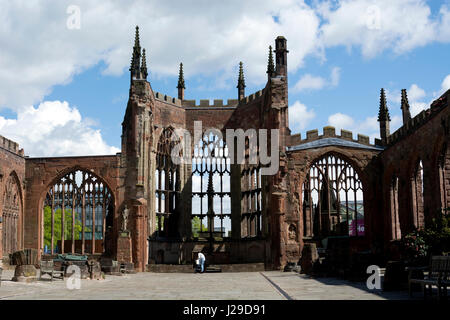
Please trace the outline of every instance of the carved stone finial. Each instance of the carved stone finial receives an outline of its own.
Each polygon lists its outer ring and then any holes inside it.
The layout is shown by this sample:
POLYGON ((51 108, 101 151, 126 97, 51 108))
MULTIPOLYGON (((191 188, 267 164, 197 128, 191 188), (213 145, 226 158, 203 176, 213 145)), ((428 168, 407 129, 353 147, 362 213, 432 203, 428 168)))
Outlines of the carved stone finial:
POLYGON ((403 121, 404 124, 408 122, 411 118, 410 107, 407 95, 407 93, 406 89, 402 89, 401 92, 401 107, 402 111, 403 121))
POLYGON ((143 78, 143 79, 147 79, 148 73, 146 59, 146 51, 144 47, 142 55, 142 64, 141 71, 143 78))
POLYGON ((238 83, 237 88, 244 88, 246 87, 245 82, 243 70, 243 64, 242 60, 239 64, 239 72, 238 83))
POLYGON ((183 70, 183 63, 180 63, 179 74, 178 83, 177 88, 180 89, 185 89, 184 73, 183 70))
POLYGON ((237 84, 238 92, 238 97, 239 101, 245 98, 245 86, 246 88, 245 82, 243 70, 243 65, 242 60, 239 65, 239 69, 238 86, 237 84))
POLYGON ((387 105, 385 93, 384 88, 381 89, 380 100, 380 106, 379 110, 378 119, 379 122, 384 121, 388 121, 392 120, 390 118, 389 111, 387 105))
POLYGON ((139 35, 139 28, 140 27, 136 26, 135 40, 133 50, 130 68, 129 70, 131 73, 131 79, 139 79, 140 77, 141 63, 141 51, 139 35))
POLYGON ((272 50, 272 46, 269 46, 269 53, 268 60, 267 73, 270 78, 275 71, 275 67, 274 63, 272 50))

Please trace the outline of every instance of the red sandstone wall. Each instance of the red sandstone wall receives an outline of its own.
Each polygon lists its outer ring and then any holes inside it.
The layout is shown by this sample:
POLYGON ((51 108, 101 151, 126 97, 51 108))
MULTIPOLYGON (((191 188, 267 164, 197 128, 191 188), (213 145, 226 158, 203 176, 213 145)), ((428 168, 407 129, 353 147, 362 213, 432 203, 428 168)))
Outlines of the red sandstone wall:
POLYGON ((110 156, 63 157, 45 158, 30 158, 26 160, 26 179, 27 185, 25 214, 26 218, 25 223, 25 247, 29 248, 42 249, 42 230, 43 226, 42 217, 43 204, 46 194, 53 183, 63 175, 75 169, 90 171, 102 179, 110 189, 115 199, 115 221, 114 225, 115 235, 117 235, 117 207, 122 199, 118 199, 118 190, 121 185, 121 178, 119 175, 120 155, 112 155, 110 156))
POLYGON ((425 224, 429 223, 433 217, 437 215, 439 208, 448 206, 450 203, 445 204, 441 203, 441 188, 439 174, 439 164, 440 156, 446 152, 445 173, 444 182, 446 191, 450 198, 450 154, 447 150, 449 144, 450 112, 448 99, 450 95, 448 92, 429 109, 418 115, 405 126, 394 133, 389 138, 389 147, 380 155, 383 171, 381 179, 383 203, 383 219, 385 223, 384 237, 387 241, 392 238, 390 228, 391 224, 390 219, 391 210, 390 205, 390 187, 393 176, 396 175, 399 179, 399 188, 398 192, 399 202, 399 217, 402 234, 403 235, 413 230, 413 215, 414 203, 412 199, 411 182, 418 160, 422 160, 423 165, 424 211, 425 224))
POLYGON ((171 126, 175 128, 184 128, 186 119, 185 110, 180 106, 175 106, 172 104, 161 101, 155 99, 155 102, 153 118, 154 123, 165 127, 171 126))
MULTIPOLYGON (((16 179, 20 193, 20 200, 19 198, 21 212, 19 217, 18 226, 19 231, 18 238, 19 239, 18 248, 22 248, 24 243, 23 239, 24 235, 23 229, 24 213, 25 202, 24 199, 25 187, 24 183, 25 179, 25 160, 23 156, 23 150, 19 151, 18 149, 18 145, 7 139, 0 136, 1 142, 5 142, 0 147, 0 218, 3 213, 3 206, 5 190, 5 185, 10 175, 13 175, 16 179)), ((3 242, 2 235, 3 237, 2 223, 0 223, 0 260, 3 256, 3 242)))

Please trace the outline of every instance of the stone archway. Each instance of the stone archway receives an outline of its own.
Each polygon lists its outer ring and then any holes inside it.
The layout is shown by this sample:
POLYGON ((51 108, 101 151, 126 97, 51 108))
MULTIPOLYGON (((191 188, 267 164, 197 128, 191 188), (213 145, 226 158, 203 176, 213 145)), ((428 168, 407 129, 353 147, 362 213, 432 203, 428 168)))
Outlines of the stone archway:
POLYGON ((363 195, 364 191, 362 182, 357 168, 344 157, 336 153, 326 153, 313 161, 307 172, 306 178, 302 188, 303 192, 303 234, 307 237, 322 237, 332 235, 365 236, 364 223, 364 204, 363 195))
POLYGON ((103 179, 91 172, 80 168, 74 168, 53 181, 49 187, 43 205, 43 227, 44 253, 48 254, 63 253, 88 253, 92 254, 111 253, 112 249, 107 247, 110 242, 108 237, 112 237, 114 218, 114 195, 103 179))

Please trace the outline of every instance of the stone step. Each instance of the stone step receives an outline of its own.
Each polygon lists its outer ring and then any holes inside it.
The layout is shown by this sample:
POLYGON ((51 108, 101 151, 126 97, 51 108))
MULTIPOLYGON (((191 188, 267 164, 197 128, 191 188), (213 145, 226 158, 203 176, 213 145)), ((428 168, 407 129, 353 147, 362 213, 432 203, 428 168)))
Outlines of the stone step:
MULTIPOLYGON (((205 268, 211 270, 210 272, 256 272, 265 271, 264 263, 248 263, 246 264, 227 264, 213 265, 209 265, 205 268), (222 271, 217 271, 220 269, 222 271)), ((180 265, 158 264, 149 264, 146 268, 147 272, 172 273, 193 273, 194 271, 193 265, 180 265)))
POLYGON ((222 269, 220 267, 216 266, 208 266, 205 270, 205 272, 212 273, 218 272, 222 272, 222 269))

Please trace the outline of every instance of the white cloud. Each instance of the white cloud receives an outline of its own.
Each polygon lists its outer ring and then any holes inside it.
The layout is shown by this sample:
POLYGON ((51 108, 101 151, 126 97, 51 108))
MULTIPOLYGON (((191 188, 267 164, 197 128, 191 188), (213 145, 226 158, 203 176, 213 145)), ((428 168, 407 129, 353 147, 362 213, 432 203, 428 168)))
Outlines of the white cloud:
POLYGON ((447 5, 443 5, 440 9, 440 14, 441 18, 438 31, 438 41, 444 42, 448 42, 450 39, 450 10, 448 6, 447 5))
MULTIPOLYGON (((363 120, 358 119, 354 119, 352 116, 340 113, 336 113, 328 117, 328 124, 336 128, 336 134, 340 135, 340 130, 344 129, 347 130, 352 131, 354 139, 357 139, 357 134, 363 134, 369 136, 373 143, 375 138, 380 138, 378 117, 376 116, 368 117, 363 120)), ((390 128, 391 133, 398 129, 402 124, 402 118, 396 115, 391 117, 390 128)))
POLYGON ((341 113, 337 113, 330 116, 329 116, 328 120, 328 124, 338 129, 344 129, 348 128, 353 127, 354 123, 354 122, 353 118, 347 115, 341 113))
MULTIPOLYGON (((0 6, 0 45, 2 49, 0 60, 0 107, 8 107, 15 110, 22 106, 39 103, 51 90, 53 86, 70 82, 73 76, 102 61, 106 64, 105 74, 120 75, 129 65, 135 24, 141 25, 141 45, 147 48, 150 71, 150 80, 177 74, 179 61, 183 61, 188 87, 190 78, 197 75, 214 75, 220 87, 234 85, 237 65, 240 60, 244 61, 246 78, 249 84, 264 85, 268 46, 279 35, 284 35, 288 40, 289 58, 289 71, 294 72, 302 66, 306 56, 314 55, 324 59, 325 49, 334 46, 359 47, 365 57, 372 57, 386 50, 391 50, 400 54, 435 41, 450 42, 450 14, 447 6, 442 6, 438 15, 432 16, 428 4, 421 0, 382 0, 375 2, 380 9, 379 28, 373 28, 374 0, 316 1, 311 7, 301 0, 232 0, 224 2, 188 1, 173 1, 169 2, 136 0, 124 2, 109 0, 99 2, 80 0, 75 3, 81 8, 81 30, 70 30, 66 28, 67 7, 74 2, 70 0, 61 0, 19 1, 2 1, 0 6)), ((339 72, 336 68, 332 74, 330 84, 338 84, 339 72)), ((315 88, 323 84, 315 78, 315 88)))
POLYGON ((306 105, 302 104, 300 101, 296 101, 288 108, 289 114, 289 122, 291 130, 295 133, 300 131, 306 128, 312 119, 314 119, 316 115, 313 109, 308 109, 306 105))
POLYGON ((138 0, 123 2, 111 0, 96 2, 85 0, 76 1, 81 10, 81 29, 69 30, 66 26, 67 15, 66 10, 74 1, 66 0, 57 1, 43 0, 41 1, 2 1, 0 7, 0 45, 2 49, 0 60, 0 107, 8 107, 16 111, 19 107, 41 102, 54 85, 68 83, 73 76, 102 61, 106 64, 105 74, 120 75, 129 65, 134 38, 134 27, 139 24, 141 33, 141 46, 146 48, 150 73, 150 80, 177 74, 179 62, 183 61, 188 85, 190 77, 197 75, 220 75, 220 81, 228 80, 228 86, 234 85, 238 62, 242 60, 245 66, 245 76, 249 84, 265 84, 268 46, 274 46, 274 39, 279 35, 284 35, 288 40, 290 70, 294 71, 301 66, 306 55, 317 54, 319 19, 312 9, 302 1, 284 0, 251 0, 247 1, 231 0, 226 2, 184 1, 171 2, 138 0), (278 17, 276 22, 272 16, 278 17))
POLYGON ((443 81, 441 85, 441 92, 444 93, 448 90, 450 89, 450 74, 448 75, 447 75, 445 79, 443 81))
MULTIPOLYGON (((363 55, 369 58, 388 50, 401 54, 433 42, 450 42, 450 9, 443 4, 438 15, 432 16, 428 4, 421 0, 381 0, 376 2, 380 10, 379 21, 372 19, 377 11, 373 0, 320 1, 310 6, 299 0, 232 0, 224 2, 186 1, 169 2, 142 0, 124 2, 109 0, 99 2, 80 0, 76 3, 81 8, 81 30, 68 30, 66 8, 74 2, 70 0, 53 1, 49 0, 33 1, 18 0, 0 2, 0 44, 2 51, 0 58, 0 107, 7 107, 18 112, 18 119, 1 119, 1 133, 21 143, 30 154, 54 154, 107 153, 114 149, 105 144, 99 131, 92 128, 76 109, 67 106, 66 118, 54 119, 45 124, 41 132, 31 125, 29 132, 36 132, 36 136, 21 132, 25 126, 14 125, 24 119, 33 124, 30 114, 42 115, 48 102, 43 103, 36 108, 26 106, 39 104, 55 85, 69 83, 74 76, 104 60, 106 67, 103 74, 119 75, 126 71, 130 61, 135 25, 141 26, 141 45, 147 49, 151 80, 177 74, 180 60, 184 63, 187 86, 191 77, 198 75, 214 75, 219 87, 235 85, 237 63, 241 60, 245 63, 245 74, 248 84, 264 84, 268 47, 279 34, 288 38, 289 60, 289 71, 294 72, 303 66, 305 57, 314 55, 324 59, 326 48, 337 46, 361 49, 363 55), (69 136, 57 130, 66 126, 78 134, 69 136), (63 125, 58 124, 61 119, 71 120, 63 125), (41 144, 31 142, 42 136, 41 144), (50 139, 51 145, 43 137, 46 133, 50 139)), ((296 90, 317 90, 327 85, 338 86, 341 69, 333 68, 328 79, 307 74, 296 90)), ((290 108, 291 123, 302 129, 316 114, 298 101, 290 108), (305 110, 305 114, 291 112, 305 110)), ((424 96, 414 103, 414 112, 422 108, 424 96)), ((445 79, 442 87, 450 88, 450 78, 445 79)))
POLYGON ((430 104, 423 101, 423 100, 427 95, 425 91, 416 84, 412 84, 408 91, 407 90, 408 96, 408 100, 410 104, 410 108, 411 116, 413 117, 422 111, 423 110, 428 109, 430 104))
MULTIPOLYGON (((420 87, 416 84, 412 84, 407 90, 407 94, 410 107, 411 116, 414 117, 423 110, 428 109, 431 103, 432 102, 428 102, 424 99, 428 96, 425 90, 420 87)), ((390 102, 388 106, 391 114, 395 112, 400 110, 401 98, 401 89, 391 90, 386 89, 387 102, 390 102)), ((391 124, 391 131, 393 132, 392 128, 394 127, 392 122, 391 124)), ((398 128, 402 124, 399 124, 398 128)))
POLYGON ((27 155, 34 156, 68 156, 85 155, 114 154, 121 151, 118 148, 110 146, 103 140, 100 130, 93 129, 89 120, 82 118, 78 110, 69 106, 68 102, 52 101, 45 101, 36 108, 32 106, 23 108, 18 111, 17 119, 7 119, 0 116, 0 134, 1 134, 19 143, 21 148, 24 148, 27 155))
POLYGON ((334 67, 332 70, 330 77, 330 82, 331 86, 335 87, 338 86, 340 79, 340 68, 338 67, 334 67))
MULTIPOLYGON (((379 123, 377 120, 377 116, 368 117, 364 120, 354 119, 352 116, 340 113, 336 113, 328 117, 328 124, 335 127, 337 130, 342 129, 353 131, 355 139, 357 133, 368 135, 372 139, 379 138, 379 123)), ((428 101, 431 95, 418 85, 414 83, 407 90, 409 105, 412 118, 422 111, 428 109, 433 101, 428 101)), ((388 105, 391 117, 390 128, 390 132, 393 133, 403 125, 403 120, 400 109, 401 95, 401 90, 391 90, 385 89, 387 100, 392 103, 388 103, 388 105)), ((433 93, 433 100, 440 96, 450 88, 450 74, 442 80, 440 91, 433 93)))
POLYGON ((293 89, 298 92, 303 91, 315 90, 319 90, 323 88, 328 86, 330 87, 334 87, 338 86, 340 78, 340 67, 334 67, 331 72, 329 80, 318 76, 314 76, 310 74, 306 74, 302 77, 299 80, 295 85, 293 89))
POLYGON ((318 76, 314 76, 309 74, 306 74, 298 81, 294 87, 295 92, 296 91, 315 90, 317 90, 322 89, 326 84, 326 80, 323 78, 318 76))
POLYGON ((412 101, 417 101, 425 97, 426 96, 426 92, 416 84, 412 84, 408 91, 408 99, 412 101))
MULTIPOLYGON (((345 45, 349 50, 353 47, 360 47, 364 56, 370 58, 391 48, 395 53, 400 54, 437 40, 438 36, 438 23, 432 19, 430 7, 423 0, 380 0, 375 2, 371 0, 343 0, 338 2, 326 1, 317 6, 317 11, 326 22, 321 28, 322 39, 325 47, 345 45)), ((445 14, 442 10, 441 15, 445 14)))
POLYGON ((446 76, 441 83, 441 86, 439 90, 433 92, 432 95, 432 101, 428 104, 430 104, 436 99, 437 99, 447 91, 450 89, 450 74, 446 76))

